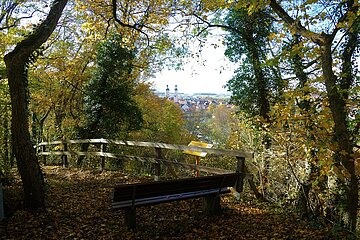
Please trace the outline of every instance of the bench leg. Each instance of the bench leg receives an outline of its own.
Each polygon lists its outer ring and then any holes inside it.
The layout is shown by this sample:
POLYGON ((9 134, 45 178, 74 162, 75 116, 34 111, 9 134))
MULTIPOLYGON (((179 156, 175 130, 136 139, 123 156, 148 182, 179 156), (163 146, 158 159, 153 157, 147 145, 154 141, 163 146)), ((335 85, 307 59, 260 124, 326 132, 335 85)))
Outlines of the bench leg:
POLYGON ((135 229, 136 227, 136 208, 134 207, 129 207, 125 208, 125 223, 129 229, 135 229))
POLYGON ((204 209, 206 214, 211 216, 212 215, 218 215, 221 213, 220 196, 214 195, 210 195, 212 196, 205 196, 204 199, 204 209))

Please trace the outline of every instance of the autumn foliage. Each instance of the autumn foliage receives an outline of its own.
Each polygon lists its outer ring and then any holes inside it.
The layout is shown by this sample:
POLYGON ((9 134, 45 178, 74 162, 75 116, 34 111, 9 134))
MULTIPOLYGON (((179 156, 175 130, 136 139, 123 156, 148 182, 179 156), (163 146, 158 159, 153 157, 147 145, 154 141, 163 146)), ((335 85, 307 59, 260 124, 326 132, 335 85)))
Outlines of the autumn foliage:
MULTIPOLYGON (((94 237, 157 238, 174 236, 188 238, 252 238, 250 229, 260 229, 256 237, 273 238, 286 238, 293 229, 293 238, 316 238, 326 236, 326 232, 309 230, 298 218, 330 224, 334 233, 345 229, 354 235, 359 228, 359 184, 360 114, 359 49, 360 21, 358 0, 259 1, 189 0, 177 1, 149 0, 74 0, 33 1, 27 0, 1 0, 0 5, 0 164, 0 179, 9 179, 17 168, 22 179, 24 194, 24 206, 35 208, 48 207, 42 212, 15 211, 0 227, 7 237, 22 238, 94 237), (200 135, 219 148, 244 149, 254 152, 254 158, 247 162, 247 169, 253 176, 257 189, 267 201, 297 213, 297 217, 287 219, 266 210, 236 203, 226 198, 227 208, 223 217, 209 220, 200 216, 196 200, 177 205, 155 206, 156 216, 144 209, 144 232, 126 232, 119 221, 121 213, 113 213, 109 208, 111 185, 120 181, 131 181, 120 173, 84 173, 81 169, 71 170, 45 167, 45 178, 34 147, 38 142, 78 138, 84 131, 88 138, 98 138, 107 135, 119 139, 186 144, 200 135), (165 67, 179 68, 185 57, 200 57, 201 52, 191 52, 191 44, 202 46, 215 29, 222 30, 222 41, 227 48, 225 55, 239 67, 226 86, 232 94, 233 107, 217 106, 204 111, 194 111, 187 118, 177 104, 155 95, 148 80, 165 67), (114 36, 119 40, 115 48, 110 46, 114 36), (30 219, 28 224, 21 222, 24 218, 30 219), (109 46, 103 52, 99 46, 109 46), (21 235, 24 228, 29 236, 21 235), (179 211, 175 216, 170 213, 179 211)), ((230 160, 209 158, 203 163, 222 168, 228 168, 230 160)), ((18 182, 9 186, 10 192, 18 188, 18 182)), ((82 166, 92 168, 90 160, 82 166)), ((135 163, 132 170, 137 171, 135 163)))

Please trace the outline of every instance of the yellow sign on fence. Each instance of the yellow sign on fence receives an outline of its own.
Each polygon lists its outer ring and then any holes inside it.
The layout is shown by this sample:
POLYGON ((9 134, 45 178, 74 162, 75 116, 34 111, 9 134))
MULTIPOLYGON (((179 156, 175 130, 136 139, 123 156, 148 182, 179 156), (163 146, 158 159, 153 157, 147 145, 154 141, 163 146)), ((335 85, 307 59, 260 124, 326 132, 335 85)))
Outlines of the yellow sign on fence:
MULTIPOLYGON (((202 142, 195 141, 191 141, 188 145, 189 146, 193 146, 207 148, 212 148, 213 144, 210 144, 202 142)), ((185 150, 184 153, 187 154, 188 154, 201 157, 205 157, 207 154, 206 152, 202 152, 187 150, 185 150)))

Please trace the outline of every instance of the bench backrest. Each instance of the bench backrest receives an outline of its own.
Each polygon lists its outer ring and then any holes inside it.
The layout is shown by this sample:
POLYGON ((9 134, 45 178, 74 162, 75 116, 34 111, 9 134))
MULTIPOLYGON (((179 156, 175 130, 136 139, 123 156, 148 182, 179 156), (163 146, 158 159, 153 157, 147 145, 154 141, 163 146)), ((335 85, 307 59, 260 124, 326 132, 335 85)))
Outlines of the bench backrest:
POLYGON ((190 178, 170 180, 154 182, 127 184, 120 185, 115 188, 113 199, 113 202, 123 201, 131 199, 136 199, 153 197, 167 195, 175 194, 198 191, 213 189, 219 189, 226 187, 231 187, 235 185, 240 176, 240 173, 232 173, 230 174, 226 174, 211 176, 206 176, 194 178, 190 178))

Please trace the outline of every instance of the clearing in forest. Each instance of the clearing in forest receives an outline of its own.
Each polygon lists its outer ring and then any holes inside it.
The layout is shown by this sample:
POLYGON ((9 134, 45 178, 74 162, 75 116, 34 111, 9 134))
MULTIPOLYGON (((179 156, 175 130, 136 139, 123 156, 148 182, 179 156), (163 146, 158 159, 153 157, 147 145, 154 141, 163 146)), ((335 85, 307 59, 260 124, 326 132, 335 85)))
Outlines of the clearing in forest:
POLYGON ((272 210, 269 205, 242 200, 236 201, 231 195, 223 196, 221 204, 224 210, 220 216, 207 217, 202 210, 202 199, 196 199, 186 200, 152 206, 141 207, 137 209, 138 230, 134 231, 127 230, 124 222, 124 211, 114 211, 111 207, 111 193, 115 185, 128 182, 150 181, 151 179, 144 177, 130 177, 118 172, 110 171, 98 172, 74 169, 66 169, 58 167, 44 167, 47 186, 47 206, 46 210, 31 212, 24 210, 14 209, 14 202, 21 206, 21 188, 20 181, 16 180, 6 188, 7 199, 11 199, 13 211, 9 217, 0 223, 0 239, 248 239, 329 239, 328 229, 311 227, 291 214, 286 214, 272 210))

